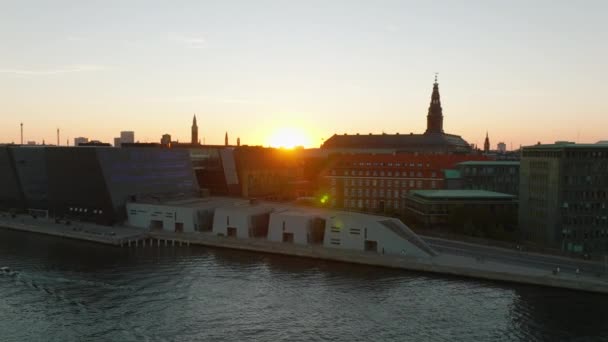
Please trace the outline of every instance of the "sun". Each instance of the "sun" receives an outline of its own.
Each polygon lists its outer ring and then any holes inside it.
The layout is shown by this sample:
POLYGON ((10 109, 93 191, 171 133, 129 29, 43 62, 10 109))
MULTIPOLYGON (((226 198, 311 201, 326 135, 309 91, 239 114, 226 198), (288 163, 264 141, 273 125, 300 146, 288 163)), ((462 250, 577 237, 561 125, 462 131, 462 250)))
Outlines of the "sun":
POLYGON ((299 146, 306 146, 310 145, 310 139, 305 132, 297 128, 289 127, 284 127, 276 130, 270 137, 268 141, 268 145, 272 147, 281 148, 293 148, 299 146))

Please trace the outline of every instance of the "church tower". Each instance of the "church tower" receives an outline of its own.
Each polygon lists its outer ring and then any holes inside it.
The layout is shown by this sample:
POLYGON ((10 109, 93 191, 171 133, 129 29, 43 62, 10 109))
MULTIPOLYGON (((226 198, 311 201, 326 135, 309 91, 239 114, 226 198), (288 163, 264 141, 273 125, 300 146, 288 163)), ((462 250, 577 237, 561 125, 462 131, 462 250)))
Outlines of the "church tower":
POLYGON ((484 153, 487 154, 489 153, 490 149, 490 144, 489 139, 488 132, 486 132, 486 135, 484 143, 484 153))
POLYGON ((435 81, 433 85, 433 90, 432 95, 427 117, 427 129, 425 134, 434 133, 444 133, 443 128, 443 117, 439 91, 438 86, 437 75, 435 75, 435 81))
POLYGON ((196 117, 194 114, 193 121, 191 131, 191 144, 195 145, 198 144, 198 128, 196 118, 196 117))
POLYGON ((225 134, 225 146, 229 146, 228 135, 227 131, 225 134))

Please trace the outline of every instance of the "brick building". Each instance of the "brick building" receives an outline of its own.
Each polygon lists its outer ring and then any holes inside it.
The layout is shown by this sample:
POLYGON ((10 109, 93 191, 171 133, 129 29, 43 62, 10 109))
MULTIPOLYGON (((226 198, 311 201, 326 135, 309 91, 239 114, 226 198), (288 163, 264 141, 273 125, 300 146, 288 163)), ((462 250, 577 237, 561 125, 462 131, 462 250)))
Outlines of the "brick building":
POLYGON ((331 156, 327 168, 323 171, 321 188, 329 197, 329 206, 339 208, 379 211, 403 209, 405 196, 410 190, 437 189, 443 189, 445 181, 444 170, 453 168, 458 163, 469 160, 486 160, 486 157, 478 155, 436 154, 418 155, 414 154, 378 155, 364 154, 357 154, 353 155, 337 155, 331 156))

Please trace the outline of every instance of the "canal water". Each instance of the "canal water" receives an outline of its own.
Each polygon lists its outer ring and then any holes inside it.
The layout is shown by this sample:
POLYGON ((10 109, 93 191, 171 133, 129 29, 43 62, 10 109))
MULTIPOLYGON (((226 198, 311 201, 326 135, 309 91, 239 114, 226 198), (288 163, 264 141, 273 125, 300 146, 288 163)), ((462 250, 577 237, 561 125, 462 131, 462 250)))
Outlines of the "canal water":
POLYGON ((0 341, 476 341, 608 341, 608 296, 539 287, 481 281, 403 271, 256 253, 198 247, 174 247, 123 249, 0 229, 0 267, 11 268, 0 272, 0 341))

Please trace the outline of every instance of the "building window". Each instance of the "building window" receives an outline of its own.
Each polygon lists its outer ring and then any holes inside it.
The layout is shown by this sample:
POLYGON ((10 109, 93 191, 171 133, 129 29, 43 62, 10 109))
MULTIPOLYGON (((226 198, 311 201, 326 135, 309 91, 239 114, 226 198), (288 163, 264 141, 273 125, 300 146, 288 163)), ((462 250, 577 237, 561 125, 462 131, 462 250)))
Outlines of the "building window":
POLYGON ((436 188, 436 181, 432 180, 434 181, 431 181, 431 188, 434 189, 436 188))
POLYGON ((333 178, 331 180, 331 185, 336 185, 336 180, 337 179, 333 178))

